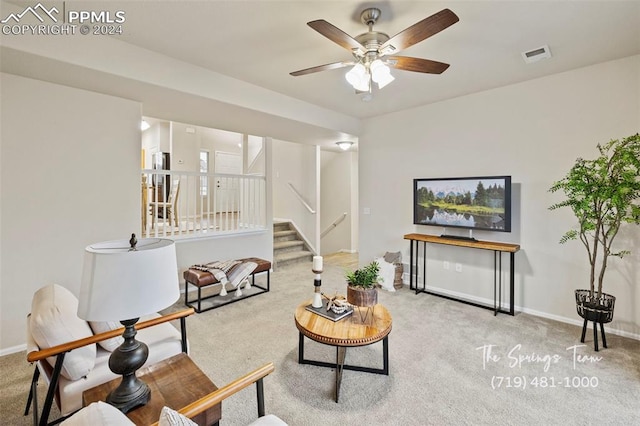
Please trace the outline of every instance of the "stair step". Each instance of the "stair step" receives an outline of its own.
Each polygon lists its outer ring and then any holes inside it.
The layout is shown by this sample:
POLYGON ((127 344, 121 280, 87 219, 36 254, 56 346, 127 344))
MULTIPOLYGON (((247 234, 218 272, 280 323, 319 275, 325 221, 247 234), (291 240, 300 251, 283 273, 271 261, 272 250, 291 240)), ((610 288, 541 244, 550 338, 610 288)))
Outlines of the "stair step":
POLYGON ((285 231, 275 231, 274 234, 274 240, 275 242, 296 239, 297 237, 297 232, 294 230, 287 230, 285 231))
POLYGON ((275 263, 277 267, 281 267, 287 265, 303 262, 311 262, 313 257, 313 253, 305 250, 301 250, 297 251, 290 251, 282 253, 277 253, 274 257, 275 263))
POLYGON ((274 267, 280 267, 286 265, 294 264, 303 262, 308 263, 312 261, 313 257, 313 253, 307 249, 306 243, 300 239, 298 232, 288 220, 283 222, 274 222, 273 227, 273 240, 274 262, 274 267))
POLYGON ((290 230, 290 223, 288 222, 276 222, 278 223, 274 223, 273 226, 275 232, 286 231, 290 230))
POLYGON ((303 241, 299 240, 291 240, 289 241, 281 241, 273 243, 274 251, 283 252, 301 249, 304 245, 303 241))

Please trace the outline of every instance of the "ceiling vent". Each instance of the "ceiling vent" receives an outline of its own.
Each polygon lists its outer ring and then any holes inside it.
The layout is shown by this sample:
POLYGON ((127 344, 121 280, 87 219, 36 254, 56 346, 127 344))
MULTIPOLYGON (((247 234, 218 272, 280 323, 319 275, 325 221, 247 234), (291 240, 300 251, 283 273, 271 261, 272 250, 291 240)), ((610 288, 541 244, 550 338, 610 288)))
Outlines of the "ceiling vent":
POLYGON ((525 52, 521 53, 525 62, 528 63, 533 63, 543 59, 551 58, 551 52, 548 46, 544 44, 544 46, 525 52))

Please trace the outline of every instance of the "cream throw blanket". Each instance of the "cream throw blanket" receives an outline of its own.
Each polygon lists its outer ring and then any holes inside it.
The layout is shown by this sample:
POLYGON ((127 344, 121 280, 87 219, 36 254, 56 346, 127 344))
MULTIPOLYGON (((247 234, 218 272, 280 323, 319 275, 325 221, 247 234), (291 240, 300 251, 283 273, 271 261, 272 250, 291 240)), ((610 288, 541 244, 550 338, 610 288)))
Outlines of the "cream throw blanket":
POLYGON ((197 264, 190 267, 194 269, 212 273, 221 285, 220 296, 227 296, 226 285, 228 282, 236 289, 235 296, 242 296, 241 286, 244 282, 244 289, 252 288, 247 277, 259 266, 254 262, 244 262, 237 260, 226 260, 224 261, 216 261, 203 264, 197 264))

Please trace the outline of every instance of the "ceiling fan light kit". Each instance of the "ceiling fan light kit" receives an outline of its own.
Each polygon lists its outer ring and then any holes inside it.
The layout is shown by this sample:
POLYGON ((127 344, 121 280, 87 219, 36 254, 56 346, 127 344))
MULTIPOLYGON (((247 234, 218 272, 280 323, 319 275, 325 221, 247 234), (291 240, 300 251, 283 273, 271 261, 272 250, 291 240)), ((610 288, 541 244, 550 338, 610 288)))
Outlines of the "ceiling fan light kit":
POLYGON ((297 76, 355 65, 344 76, 358 94, 365 92, 371 95, 372 81, 378 84, 378 89, 381 89, 396 79, 391 73, 390 68, 408 71, 433 74, 440 74, 448 68, 449 64, 425 59, 401 56, 386 56, 405 49, 434 35, 459 21, 458 17, 450 9, 445 9, 418 22, 390 38, 387 34, 381 32, 373 31, 373 26, 382 14, 378 8, 367 8, 360 14, 361 22, 368 26, 368 32, 352 37, 325 20, 317 20, 306 23, 312 28, 327 38, 349 51, 354 56, 355 61, 342 61, 291 72, 291 76, 297 76))

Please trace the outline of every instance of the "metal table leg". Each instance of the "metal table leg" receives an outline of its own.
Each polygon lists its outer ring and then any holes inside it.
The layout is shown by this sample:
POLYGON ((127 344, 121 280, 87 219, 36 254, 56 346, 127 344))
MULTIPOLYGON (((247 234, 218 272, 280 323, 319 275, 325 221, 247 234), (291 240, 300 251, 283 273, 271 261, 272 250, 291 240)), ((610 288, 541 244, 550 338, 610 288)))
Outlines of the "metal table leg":
POLYGON ((344 369, 344 364, 346 356, 346 347, 338 346, 336 348, 336 376, 335 399, 335 403, 339 402, 339 397, 342 378, 342 374, 344 369))

